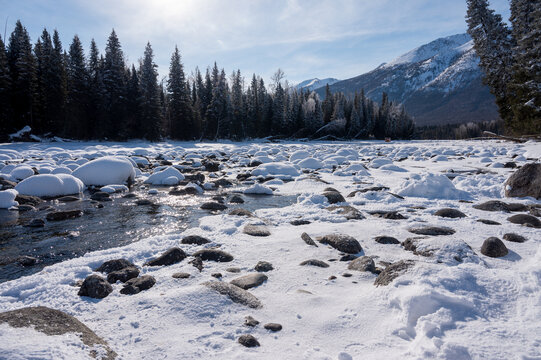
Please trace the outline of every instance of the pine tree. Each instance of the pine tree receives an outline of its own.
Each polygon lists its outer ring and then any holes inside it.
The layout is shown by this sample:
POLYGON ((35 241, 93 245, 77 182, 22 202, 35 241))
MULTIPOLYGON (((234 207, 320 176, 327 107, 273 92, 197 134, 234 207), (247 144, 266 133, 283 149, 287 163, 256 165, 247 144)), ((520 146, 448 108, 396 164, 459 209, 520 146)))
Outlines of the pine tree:
POLYGON ((150 43, 147 43, 144 54, 144 57, 140 67, 140 85, 141 99, 140 103, 141 109, 141 125, 146 139, 153 141, 159 140, 161 136, 161 132, 162 116, 160 98, 160 90, 157 79, 158 78, 157 67, 153 60, 153 52, 150 43))
POLYGON ((103 109, 105 114, 103 123, 100 124, 102 131, 101 136, 111 138, 119 138, 119 134, 126 128, 125 123, 125 97, 126 93, 124 57, 119 40, 114 30, 110 34, 106 47, 102 74, 103 82, 103 109))
POLYGON ((17 130, 27 125, 33 126, 33 104, 35 96, 36 77, 35 59, 32 53, 32 46, 30 42, 30 38, 27 31, 18 19, 15 28, 10 37, 7 53, 9 67, 9 71, 11 76, 11 101, 13 113, 13 120, 8 127, 8 131, 12 131, 17 130))
POLYGON ((126 105, 128 110, 127 113, 126 122, 129 126, 128 127, 129 131, 128 133, 130 138, 140 138, 144 137, 144 130, 141 123, 140 114, 141 109, 140 108, 141 94, 139 86, 139 77, 134 64, 129 72, 129 79, 127 83, 126 105))
POLYGON ((285 101, 285 92, 280 82, 276 85, 276 89, 273 98, 272 116, 271 131, 272 135, 283 135, 285 128, 285 110, 286 106, 285 101))
POLYGON ((196 137, 193 118, 193 111, 182 64, 180 54, 176 46, 173 54, 172 54, 167 85, 168 96, 169 100, 168 104, 171 127, 171 136, 176 139, 192 139, 196 137))
POLYGON ((88 120, 84 127, 85 134, 86 134, 85 138, 91 138, 96 139, 102 137, 103 135, 102 127, 104 126, 105 118, 105 91, 103 81, 103 60, 100 56, 95 40, 92 38, 90 46, 90 52, 87 66, 89 73, 89 107, 88 120))
POLYGON ((82 138, 86 135, 84 132, 86 126, 89 107, 88 95, 89 89, 89 77, 83 48, 79 37, 75 35, 70 46, 69 55, 69 60, 67 68, 68 89, 67 106, 67 134, 69 137, 82 138))
POLYGON ((373 131, 373 135, 378 139, 382 139, 385 137, 387 129, 387 122, 389 117, 390 111, 390 106, 387 93, 383 92, 382 95, 382 100, 379 109, 375 118, 375 122, 373 131))
POLYGON ((0 141, 7 141, 7 135, 11 125, 12 117, 10 96, 11 80, 9 70, 9 66, 7 58, 7 54, 4 43, 0 36, 0 141))
POLYGON ((51 83, 47 84, 48 121, 54 134, 64 135, 65 129, 65 111, 67 91, 66 58, 64 55, 61 42, 57 30, 54 30, 52 39, 53 45, 50 67, 47 69, 49 73, 48 77, 51 83))
POLYGON ((243 96, 243 80, 239 69, 233 73, 231 77, 232 81, 231 92, 231 137, 235 140, 239 140, 244 139, 246 135, 245 131, 246 123, 246 117, 244 101, 243 96))

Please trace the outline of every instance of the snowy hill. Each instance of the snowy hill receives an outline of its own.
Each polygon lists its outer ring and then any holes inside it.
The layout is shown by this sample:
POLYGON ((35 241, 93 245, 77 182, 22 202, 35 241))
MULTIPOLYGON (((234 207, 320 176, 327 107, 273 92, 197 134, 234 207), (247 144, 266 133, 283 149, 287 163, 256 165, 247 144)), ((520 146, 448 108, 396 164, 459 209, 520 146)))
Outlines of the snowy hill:
MULTIPOLYGON (((408 111, 415 116, 418 125, 426 125, 491 120, 499 118, 493 97, 486 86, 482 84, 482 72, 478 66, 479 60, 475 52, 471 38, 466 34, 460 34, 441 38, 412 50, 385 64, 365 74, 333 84, 331 88, 332 93, 340 91, 348 94, 364 89, 368 97, 376 101, 380 100, 383 92, 386 92, 391 100, 404 103, 408 111)), ((324 96, 324 89, 318 89, 319 96, 324 96)))
POLYGON ((322 79, 315 78, 307 80, 306 80, 294 86, 297 90, 301 90, 300 89, 312 91, 321 88, 325 87, 327 84, 332 85, 340 81, 340 80, 333 78, 328 78, 322 79))

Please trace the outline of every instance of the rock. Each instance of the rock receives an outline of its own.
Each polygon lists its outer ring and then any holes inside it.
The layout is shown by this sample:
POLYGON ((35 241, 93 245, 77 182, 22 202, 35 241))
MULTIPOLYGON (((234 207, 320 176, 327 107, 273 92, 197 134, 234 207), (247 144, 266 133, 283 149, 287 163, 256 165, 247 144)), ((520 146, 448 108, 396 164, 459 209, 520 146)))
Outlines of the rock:
POLYGON ((12 181, 6 180, 0 177, 0 187, 2 190, 6 190, 14 188, 17 184, 17 183, 12 181))
POLYGON ((379 217, 384 219, 397 220, 407 219, 408 218, 404 216, 396 211, 371 211, 370 214, 374 216, 379 217))
POLYGON ((206 178, 204 174, 200 173, 196 173, 194 174, 184 174, 185 178, 186 181, 189 182, 197 183, 201 184, 204 183, 206 178))
POLYGON ((272 264, 270 262, 264 261, 259 261, 254 268, 256 271, 261 272, 266 272, 270 271, 274 269, 272 264))
POLYGON ((216 187, 229 187, 233 185, 234 184, 230 181, 224 178, 221 178, 211 182, 214 183, 216 187))
POLYGON ((234 259, 232 255, 224 251, 217 249, 203 249, 198 251, 193 254, 194 257, 199 258, 204 261, 229 262, 234 260, 232 259, 234 259))
POLYGON ((417 255, 428 257, 432 255, 432 251, 426 250, 418 251, 417 248, 417 244, 418 240, 424 239, 426 237, 417 237, 415 238, 409 238, 405 240, 402 244, 405 250, 410 251, 417 255))
POLYGON ((277 323, 268 323, 264 325, 264 328, 271 331, 276 332, 282 330, 282 325, 277 323))
POLYGON ((241 269, 237 267, 230 267, 226 268, 226 271, 232 273, 240 273, 241 271, 241 269))
MULTIPOLYGON (((44 201, 41 198, 34 196, 18 194, 15 199, 19 204, 29 205, 36 206, 37 206, 44 201)), ((4 190, 6 189, 5 187, 4 190)))
POLYGON ((246 234, 253 236, 264 237, 269 236, 271 235, 270 231, 266 228, 266 226, 261 225, 257 225, 249 224, 244 227, 243 232, 246 234))
POLYGON ((198 235, 189 235, 185 237, 181 240, 182 245, 183 244, 190 244, 201 245, 205 244, 210 243, 210 240, 198 235))
POLYGON ((156 281, 154 277, 149 275, 144 275, 138 278, 133 278, 127 281, 123 289, 120 290, 120 293, 126 295, 133 295, 145 290, 149 289, 155 285, 156 281))
POLYGON ((221 165, 217 162, 209 161, 202 162, 205 169, 205 171, 211 172, 215 172, 219 171, 219 166, 221 165))
POLYGON ((477 222, 483 223, 487 225, 501 225, 501 223, 491 220, 485 219, 478 219, 477 222))
POLYGON ((204 210, 217 211, 221 211, 227 209, 227 206, 224 205, 217 202, 206 202, 201 205, 200 208, 204 210))
POLYGON ((329 266, 328 264, 323 261, 316 259, 310 259, 302 262, 298 265, 304 266, 308 265, 313 266, 324 268, 328 268, 329 266))
POLYGON ((72 210, 68 211, 58 211, 52 212, 47 214, 46 219, 49 221, 59 221, 76 218, 82 216, 82 213, 83 214, 81 210, 72 210))
POLYGON ((517 164, 516 163, 511 161, 512 162, 507 162, 504 164, 504 168, 516 168, 517 166, 517 164))
POLYGON ((384 244, 398 244, 400 243, 399 240, 393 237, 387 236, 379 236, 374 239, 377 243, 384 244))
POLYGON ((319 242, 323 244, 327 244, 336 249, 342 252, 350 254, 355 254, 361 252, 362 248, 359 242, 354 238, 348 235, 342 234, 331 234, 322 237, 319 242))
POLYGON ((326 208, 329 211, 333 211, 337 210, 339 214, 344 216, 347 220, 360 220, 365 219, 365 218, 360 211, 355 208, 351 206, 330 206, 326 208))
POLYGON ((318 247, 318 246, 310 236, 305 232, 301 234, 301 239, 307 244, 311 246, 313 246, 318 247))
POLYGON ((246 334, 239 337, 238 342, 242 345, 249 348, 254 347, 258 347, 261 345, 260 344, 257 339, 253 336, 248 334, 246 334))
POLYGON ((291 225, 296 226, 307 225, 311 223, 311 222, 307 220, 298 219, 290 222, 291 225))
POLYGON ((333 280, 337 279, 337 277, 333 275, 329 277, 328 280, 333 280))
POLYGON ((518 234, 512 233, 508 233, 503 236, 503 239, 511 242, 522 243, 528 240, 525 237, 518 234))
POLYGON ((483 242, 481 249, 481 253, 484 255, 495 258, 502 257, 508 254, 508 250, 503 242, 499 238, 495 237, 490 237, 483 242))
POLYGON ((450 208, 444 208, 435 212, 434 215, 437 216, 447 218, 463 218, 467 216, 462 212, 456 209, 450 208))
POLYGON ((135 278, 139 276, 140 270, 133 266, 129 266, 131 267, 126 267, 120 270, 114 271, 109 273, 107 277, 107 281, 112 284, 117 283, 115 282, 120 281, 124 283, 133 278, 135 278))
POLYGON ((416 227, 408 229, 409 232, 420 235, 438 236, 443 235, 451 235, 455 233, 455 230, 452 229, 447 227, 427 226, 419 226, 421 227, 416 227))
POLYGON ((349 270, 353 270, 365 272, 370 272, 374 273, 376 271, 375 264, 372 258, 371 258, 367 256, 362 256, 352 261, 348 264, 348 268, 349 270))
POLYGON ((93 200, 100 201, 110 201, 110 197, 109 193, 99 191, 92 194, 90 198, 93 200))
POLYGON ((44 227, 45 223, 45 221, 41 219, 37 218, 32 220, 25 226, 35 228, 41 227, 44 227))
POLYGON ((27 267, 35 265, 37 262, 37 258, 31 256, 25 255, 18 257, 17 261, 19 264, 25 267, 27 267))
POLYGON ((343 255, 339 260, 339 261, 346 262, 352 261, 358 258, 355 254, 345 254, 347 255, 343 255))
MULTIPOLYGON (((113 360, 118 356, 109 346, 107 342, 98 336, 90 329, 74 317, 61 311, 41 306, 37 307, 28 307, 16 310, 0 313, 0 324, 6 323, 13 328, 30 328, 50 336, 62 335, 70 333, 78 336, 85 345, 90 348, 102 347, 98 358, 97 350, 91 350, 88 356, 103 360, 113 360)), ((46 353, 50 355, 51 349, 46 353)), ((46 348, 46 344, 42 344, 46 348)))
POLYGON ((229 212, 228 214, 234 216, 239 216, 254 217, 253 213, 247 210, 238 208, 239 209, 234 209, 229 212))
POLYGON ((122 198, 127 199, 135 198, 138 196, 134 193, 129 193, 124 195, 123 194, 122 198))
POLYGON ((346 202, 345 198, 337 191, 325 191, 322 195, 326 197, 329 203, 332 204, 346 202))
POLYGON ((118 259, 110 260, 105 262, 96 269, 94 271, 108 274, 112 272, 121 270, 125 268, 131 267, 135 267, 135 265, 131 262, 125 259, 120 258, 122 259, 118 259))
POLYGON ((500 211, 507 212, 522 211, 526 211, 529 209, 526 205, 518 203, 507 203, 497 200, 491 200, 481 204, 473 205, 473 208, 480 210, 487 211, 500 211))
POLYGON ((190 277, 191 275, 189 273, 181 272, 177 272, 172 275, 173 278, 178 279, 186 279, 190 277))
POLYGON ((252 274, 248 274, 232 280, 230 283, 239 287, 245 290, 261 285, 263 283, 269 279, 266 275, 259 273, 254 273, 252 274))
POLYGON ((110 294, 113 290, 112 286, 103 278, 97 275, 89 275, 84 281, 78 293, 79 296, 85 296, 100 299, 104 298, 110 294))
POLYGON ((541 228, 541 220, 531 215, 525 214, 518 214, 510 217, 507 220, 512 223, 517 224, 525 225, 525 226, 537 228, 541 228))
POLYGON ((253 327, 257 326, 260 322, 256 320, 256 319, 251 316, 246 316, 245 318, 244 325, 246 326, 253 327))
POLYGON ((239 287, 225 282, 213 281, 204 282, 203 285, 221 294, 229 297, 233 302, 253 308, 262 308, 262 303, 256 297, 247 291, 239 287))
POLYGON ((530 163, 523 166, 512 174, 505 183, 505 197, 532 197, 537 199, 541 198, 541 163, 530 163))
POLYGON ((30 205, 19 205, 15 207, 16 210, 20 212, 33 211, 37 210, 36 209, 36 208, 30 205))
POLYGON ((154 205, 154 204, 151 200, 147 199, 140 199, 135 201, 135 204, 139 206, 143 206, 154 205))
POLYGON ((199 257, 194 257, 193 259, 189 261, 189 265, 190 264, 196 268, 201 272, 203 268, 203 262, 201 258, 199 257))
POLYGON ((222 274, 220 273, 212 273, 211 276, 218 279, 222 278, 222 274))
POLYGON ((177 247, 173 247, 158 257, 154 259, 148 261, 143 265, 148 266, 154 266, 171 265, 179 262, 183 260, 187 257, 186 253, 181 249, 177 247))
POLYGON ((402 260, 395 263, 388 265, 378 276, 375 280, 374 285, 379 286, 385 286, 391 283, 392 281, 403 273, 415 263, 410 260, 402 260))
POLYGON ((245 202, 241 196, 237 195, 233 195, 229 200, 230 203, 241 204, 245 202))
POLYGON ((352 277, 352 274, 350 273, 343 273, 342 276, 347 278, 352 277))

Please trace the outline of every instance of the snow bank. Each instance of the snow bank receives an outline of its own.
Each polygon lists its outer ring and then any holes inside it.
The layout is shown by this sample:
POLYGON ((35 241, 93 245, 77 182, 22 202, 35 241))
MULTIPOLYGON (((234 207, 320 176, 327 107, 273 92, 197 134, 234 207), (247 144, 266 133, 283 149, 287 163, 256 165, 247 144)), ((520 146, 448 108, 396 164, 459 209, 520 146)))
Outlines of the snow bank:
POLYGON ((88 162, 82 165, 75 170, 72 175, 80 179, 87 186, 91 185, 102 186, 112 184, 122 184, 129 180, 134 180, 135 176, 135 171, 133 166, 129 159, 122 157, 106 156, 88 162))
POLYGON ((20 182, 15 188, 19 193, 24 195, 52 197, 76 194, 81 193, 84 189, 84 184, 80 179, 68 174, 59 174, 55 175, 51 174, 41 174, 32 176, 20 182))
POLYGON ((13 189, 8 189, 10 190, 0 191, 0 209, 8 209, 14 206, 18 206, 19 205, 17 201, 15 201, 16 196, 19 195, 17 191, 13 189))
POLYGON ((180 171, 173 167, 170 166, 158 172, 151 175, 146 179, 144 183, 155 185, 177 185, 180 181, 185 179, 184 175, 180 171))
POLYGON ((441 174, 425 174, 423 175, 413 174, 410 180, 406 180, 401 186, 393 191, 401 196, 418 197, 432 199, 470 199, 471 195, 467 192, 455 188, 455 187, 449 178, 441 174))
POLYGON ((290 164, 286 163, 274 162, 276 163, 267 163, 260 165, 250 173, 255 176, 276 176, 291 177, 295 177, 301 175, 297 168, 290 164))

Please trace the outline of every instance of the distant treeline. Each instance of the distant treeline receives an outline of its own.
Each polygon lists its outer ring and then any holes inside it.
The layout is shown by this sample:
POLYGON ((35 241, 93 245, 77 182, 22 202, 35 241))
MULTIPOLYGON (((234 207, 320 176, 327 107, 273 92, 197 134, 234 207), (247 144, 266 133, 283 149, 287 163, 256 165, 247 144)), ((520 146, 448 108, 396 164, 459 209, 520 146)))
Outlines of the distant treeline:
POLYGON ((414 138, 423 140, 434 139, 446 140, 479 138, 484 136, 483 131, 489 131, 498 134, 502 134, 504 131, 504 122, 501 120, 486 121, 478 123, 456 124, 449 124, 418 127, 417 126, 414 138))
POLYGON ((401 105, 390 102, 385 93, 379 105, 364 96, 363 92, 347 97, 340 93, 331 95, 328 88, 325 100, 320 100, 317 94, 288 87, 281 70, 276 71, 268 90, 262 78, 254 74, 247 82, 238 69, 227 78, 226 73, 215 64, 203 73, 197 68, 189 79, 185 74, 178 47, 173 52, 167 79, 160 82, 150 43, 146 46, 143 57, 137 65, 127 66, 119 40, 114 29, 108 39, 104 55, 100 54, 94 40, 90 43, 90 52, 86 56, 80 40, 75 36, 68 49, 63 49, 57 30, 51 35, 45 28, 33 46, 26 28, 18 21, 6 45, 0 38, 0 138, 6 139, 7 135, 29 125, 35 135, 52 135, 75 139, 100 139, 121 140, 143 138, 154 141, 165 138, 185 140, 214 139, 241 139, 274 136, 286 138, 318 138, 326 136, 345 138, 410 138, 414 131, 414 122, 401 105))

